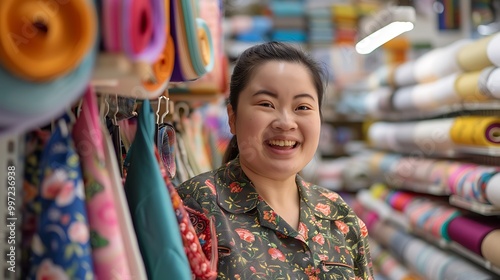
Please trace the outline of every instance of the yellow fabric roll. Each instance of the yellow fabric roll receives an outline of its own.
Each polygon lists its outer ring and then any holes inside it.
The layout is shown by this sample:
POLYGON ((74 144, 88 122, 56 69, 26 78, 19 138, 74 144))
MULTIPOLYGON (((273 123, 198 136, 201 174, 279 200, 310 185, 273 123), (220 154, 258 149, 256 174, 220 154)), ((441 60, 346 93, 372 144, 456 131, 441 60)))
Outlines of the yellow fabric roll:
POLYGON ((490 99, 486 95, 482 93, 479 87, 478 81, 482 71, 475 71, 473 72, 468 72, 458 75, 455 81, 455 90, 462 100, 467 101, 483 101, 490 99))
POLYGON ((90 1, 82 0, 65 1, 62 4, 54 0, 43 1, 35 0, 25 0, 21 1, 11 0, 1 0, 0 5, 0 62, 7 70, 20 77, 32 81, 46 81, 55 79, 71 71, 78 65, 93 46, 97 33, 97 19, 96 12, 90 1))
POLYGON ((466 116, 468 117, 457 117, 454 122, 450 131, 450 137, 454 143, 460 145, 483 146, 500 146, 500 118, 494 117, 466 116))
POLYGON ((492 39, 493 35, 480 39, 461 48, 458 53, 457 56, 458 63, 463 71, 476 71, 481 70, 487 67, 492 65, 492 63, 488 57, 487 52, 487 47, 489 43, 492 39))

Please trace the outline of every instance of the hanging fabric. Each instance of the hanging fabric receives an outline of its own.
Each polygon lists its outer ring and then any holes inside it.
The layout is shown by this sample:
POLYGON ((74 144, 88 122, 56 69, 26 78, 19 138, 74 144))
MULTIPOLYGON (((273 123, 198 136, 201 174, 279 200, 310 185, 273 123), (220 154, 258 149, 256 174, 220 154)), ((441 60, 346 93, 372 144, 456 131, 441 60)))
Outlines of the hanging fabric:
POLYGON ((85 201, 85 196, 79 159, 69 132, 68 117, 58 119, 54 131, 43 152, 40 165, 41 175, 39 190, 40 210, 36 233, 33 237, 32 244, 32 259, 29 279, 55 278, 60 279, 90 279, 94 277, 93 261, 91 256, 90 237, 85 201))
POLYGON ((114 277, 125 278, 130 276, 129 264, 127 263, 126 252, 124 248, 124 240, 117 220, 116 205, 116 200, 112 191, 111 182, 110 177, 105 167, 105 157, 103 145, 103 136, 101 130, 101 123, 97 105, 97 99, 91 87, 89 87, 86 93, 82 104, 80 116, 74 125, 73 136, 77 150, 81 159, 84 182, 84 186, 86 194, 86 202, 90 227, 92 251, 95 270, 95 274, 98 279, 110 279, 114 277))
POLYGON ((164 180, 170 195, 179 226, 185 252, 186 252, 194 279, 207 280, 216 279, 217 275, 218 253, 217 240, 215 230, 214 220, 209 220, 206 216, 191 209, 188 211, 174 186, 170 180, 168 172, 162 161, 159 151, 155 148, 155 155, 161 171, 164 180), (200 231, 196 231, 194 226, 199 227, 200 231), (204 244, 202 246, 200 242, 204 244))
POLYGON ((129 164, 126 173, 125 190, 136 233, 149 280, 163 279, 167 276, 172 279, 191 280, 191 273, 188 261, 182 245, 182 241, 171 201, 154 154, 154 119, 149 100, 144 100, 138 118, 138 126, 134 141, 128 152, 126 160, 129 164))
POLYGON ((126 255, 129 265, 130 275, 135 279, 147 279, 146 271, 139 247, 136 233, 134 228, 130 211, 126 197, 121 174, 117 161, 114 160, 115 152, 111 137, 108 134, 108 129, 102 125, 101 130, 103 137, 103 143, 105 158, 105 167, 110 177, 113 194, 116 202, 117 220, 119 224, 125 245, 126 255))
POLYGON ((25 279, 28 277, 31 248, 30 248, 33 235, 35 234, 37 225, 37 207, 39 210, 39 203, 36 199, 39 193, 38 186, 40 186, 40 180, 41 172, 39 165, 44 147, 51 135, 49 131, 41 130, 36 130, 26 135, 25 160, 22 203, 22 216, 21 227, 22 233, 21 250, 21 279, 25 279))

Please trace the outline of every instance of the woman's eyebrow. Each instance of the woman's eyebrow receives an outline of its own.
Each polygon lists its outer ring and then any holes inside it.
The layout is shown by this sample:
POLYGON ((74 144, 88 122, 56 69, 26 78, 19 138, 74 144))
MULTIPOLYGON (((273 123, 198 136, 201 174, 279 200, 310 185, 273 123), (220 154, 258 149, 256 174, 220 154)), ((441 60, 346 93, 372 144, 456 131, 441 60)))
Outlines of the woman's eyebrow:
MULTIPOLYGON (((266 95, 270 96, 274 98, 278 98, 278 94, 265 90, 259 90, 252 95, 252 96, 265 95, 266 95)), ((315 100, 315 97, 314 99, 313 95, 306 93, 300 93, 302 94, 298 94, 293 97, 294 99, 305 98, 309 98, 313 100, 315 100)))

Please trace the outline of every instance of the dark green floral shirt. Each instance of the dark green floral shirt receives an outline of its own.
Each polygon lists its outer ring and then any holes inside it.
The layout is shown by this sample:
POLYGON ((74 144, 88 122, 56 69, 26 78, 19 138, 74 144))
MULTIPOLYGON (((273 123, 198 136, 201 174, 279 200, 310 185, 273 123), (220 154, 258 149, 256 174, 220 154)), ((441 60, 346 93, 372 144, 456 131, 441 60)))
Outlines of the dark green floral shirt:
POLYGON ((241 168, 238 158, 216 170, 202 174, 184 182, 177 189, 186 206, 204 214, 215 222, 218 247, 218 279, 340 279, 373 279, 366 227, 337 193, 305 182, 297 175, 296 182, 300 192, 300 216, 299 231, 295 230, 276 214, 268 204, 262 200, 241 168))

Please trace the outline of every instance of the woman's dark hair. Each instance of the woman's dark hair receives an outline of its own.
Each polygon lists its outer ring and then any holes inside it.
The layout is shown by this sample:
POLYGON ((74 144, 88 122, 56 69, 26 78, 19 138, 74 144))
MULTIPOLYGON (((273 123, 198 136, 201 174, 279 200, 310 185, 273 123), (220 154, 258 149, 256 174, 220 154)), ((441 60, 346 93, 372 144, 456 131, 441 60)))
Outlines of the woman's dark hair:
MULTIPOLYGON (((309 71, 318 95, 319 108, 321 109, 322 101, 324 93, 324 81, 325 75, 324 70, 319 63, 303 51, 286 43, 272 41, 253 46, 247 49, 241 54, 237 60, 231 76, 230 85, 230 92, 228 102, 232 107, 234 114, 236 115, 238 102, 240 93, 245 89, 249 81, 257 68, 270 61, 281 61, 297 63, 304 65, 309 71)), ((226 150, 222 161, 226 163, 235 158, 240 153, 237 144, 236 135, 234 135, 231 140, 226 150)), ((322 116, 320 109, 320 118, 322 116)))

